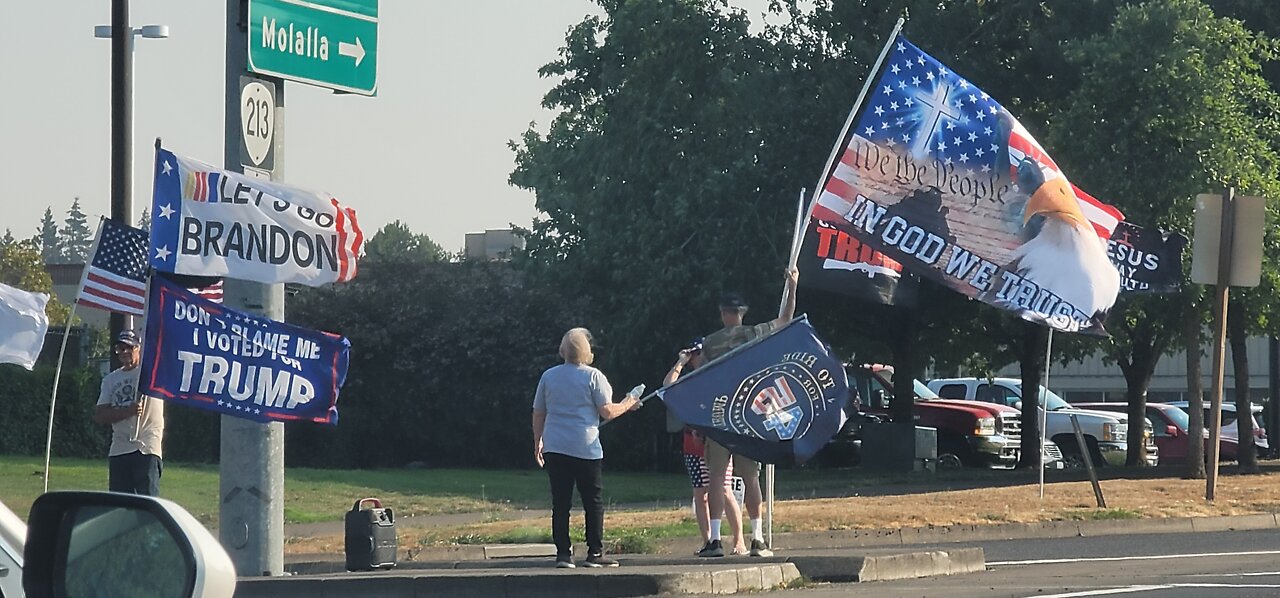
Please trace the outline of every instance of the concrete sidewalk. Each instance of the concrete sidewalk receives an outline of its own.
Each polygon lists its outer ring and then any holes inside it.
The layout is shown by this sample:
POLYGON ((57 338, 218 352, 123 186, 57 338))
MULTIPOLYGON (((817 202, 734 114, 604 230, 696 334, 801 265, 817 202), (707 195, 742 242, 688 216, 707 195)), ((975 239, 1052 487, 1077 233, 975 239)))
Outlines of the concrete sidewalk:
POLYGON ((553 557, 523 557, 502 559, 410 562, 389 571, 329 573, 268 578, 241 578, 235 595, 242 597, 273 596, 286 597, 369 596, 406 597, 428 595, 469 596, 646 596, 658 594, 730 594, 788 587, 802 581, 875 581, 967 573, 985 570, 984 554, 979 548, 921 551, 897 548, 863 549, 831 549, 783 551, 769 558, 733 557, 710 559, 631 555, 618 556, 621 567, 604 569, 555 569, 553 557))
MULTIPOLYGON (((1273 514, 1219 517, 1098 521, 1058 521, 1024 524, 975 525, 776 534, 777 554, 768 558, 730 557, 703 560, 692 556, 620 555, 621 568, 555 570, 549 545, 454 546, 424 549, 414 561, 402 561, 392 570, 351 573, 343 571, 342 554, 289 555, 286 568, 296 574, 271 578, 241 578, 236 596, 368 596, 405 597, 429 595, 470 596, 644 596, 658 594, 727 594, 783 587, 803 580, 832 582, 887 580, 971 573, 986 569, 981 548, 945 548, 948 543, 1013 539, 1263 529, 1280 529, 1280 516, 1273 514)), ((675 537, 664 542, 664 549, 677 554, 687 554, 697 539, 675 537)))

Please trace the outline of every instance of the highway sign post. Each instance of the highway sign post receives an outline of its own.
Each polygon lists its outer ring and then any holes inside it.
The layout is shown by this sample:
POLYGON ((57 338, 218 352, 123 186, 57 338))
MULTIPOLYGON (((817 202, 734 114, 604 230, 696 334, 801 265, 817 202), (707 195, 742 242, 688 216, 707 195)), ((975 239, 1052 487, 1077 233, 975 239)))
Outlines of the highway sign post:
POLYGON ((241 132, 240 137, 240 164, 245 167, 269 172, 274 170, 274 153, 276 108, 276 91, 274 82, 241 75, 240 80, 241 97, 240 102, 241 132))
POLYGON ((378 31, 378 0, 248 0, 248 71, 356 94, 371 95, 376 94, 376 74, 378 31))

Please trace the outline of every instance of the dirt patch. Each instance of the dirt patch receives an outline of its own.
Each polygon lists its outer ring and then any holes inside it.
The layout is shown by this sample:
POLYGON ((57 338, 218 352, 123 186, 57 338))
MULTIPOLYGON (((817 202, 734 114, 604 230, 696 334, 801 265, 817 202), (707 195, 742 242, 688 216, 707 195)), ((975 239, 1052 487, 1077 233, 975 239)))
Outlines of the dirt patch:
MULTIPOLYGON (((1271 469, 1260 475, 1223 475, 1219 477, 1214 502, 1204 500, 1206 481, 1174 478, 1112 479, 1101 482, 1108 509, 1097 509, 1089 481, 1063 481, 1046 484, 1043 501, 1036 483, 1028 483, 956 490, 937 490, 934 484, 925 483, 914 489, 904 485, 894 495, 867 488, 874 495, 777 501, 775 531, 823 531, 857 529, 905 528, 969 524, 1024 523, 1059 520, 1200 517, 1280 512, 1280 469, 1271 469)), ((459 526, 399 530, 399 544, 406 549, 429 545, 447 544, 462 536, 494 537, 529 528, 549 531, 549 520, 497 521, 459 526)), ((688 508, 606 513, 606 531, 608 535, 672 526, 693 520, 688 508)), ((307 538, 290 538, 285 548, 287 553, 342 553, 341 536, 307 538)), ((571 524, 582 526, 580 510, 571 524)))

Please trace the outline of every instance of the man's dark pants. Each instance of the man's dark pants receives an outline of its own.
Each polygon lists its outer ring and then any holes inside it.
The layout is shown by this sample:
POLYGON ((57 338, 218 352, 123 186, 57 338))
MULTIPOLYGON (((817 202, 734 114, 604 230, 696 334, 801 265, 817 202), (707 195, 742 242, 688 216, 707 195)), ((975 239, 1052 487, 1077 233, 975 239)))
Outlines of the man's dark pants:
POLYGON ((109 490, 113 492, 129 493, 150 496, 158 496, 158 486, 162 471, 161 457, 153 455, 144 454, 139 451, 109 457, 109 490))
POLYGON ((556 453, 544 453, 545 467, 550 481, 553 505, 552 532, 558 555, 571 555, 569 523, 573 491, 575 483, 584 506, 586 539, 589 554, 602 554, 603 507, 602 492, 602 459, 587 460, 556 453))

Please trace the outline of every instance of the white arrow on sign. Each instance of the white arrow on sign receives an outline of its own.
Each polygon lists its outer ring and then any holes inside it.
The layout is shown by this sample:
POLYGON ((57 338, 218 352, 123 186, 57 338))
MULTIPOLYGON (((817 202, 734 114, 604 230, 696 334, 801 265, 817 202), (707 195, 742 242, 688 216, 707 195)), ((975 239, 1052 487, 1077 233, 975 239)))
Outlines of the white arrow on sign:
POLYGON ((355 66, 359 67, 366 53, 361 42, 359 37, 356 37, 354 44, 345 42, 339 42, 338 49, 340 55, 352 57, 355 61, 355 66))

